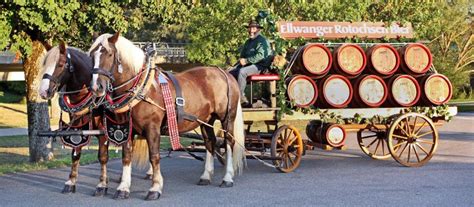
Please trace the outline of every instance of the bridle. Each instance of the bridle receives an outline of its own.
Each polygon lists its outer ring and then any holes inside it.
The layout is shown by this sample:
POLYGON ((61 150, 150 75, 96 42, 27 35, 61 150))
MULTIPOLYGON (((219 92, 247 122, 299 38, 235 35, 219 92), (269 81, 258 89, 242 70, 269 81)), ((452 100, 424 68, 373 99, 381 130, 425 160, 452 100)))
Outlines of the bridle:
MULTIPOLYGON (((92 75, 96 74, 104 76, 110 80, 110 82, 114 82, 115 80, 112 73, 111 72, 115 67, 119 67, 117 69, 121 67, 121 63, 117 56, 116 52, 113 53, 114 57, 114 60, 111 67, 109 71, 105 70, 102 68, 93 68, 92 71, 92 75)), ((98 49, 101 47, 103 47, 102 44, 98 44, 96 48, 90 52, 92 54, 98 49)))
POLYGON ((55 88, 59 87, 60 83, 60 80, 62 80, 66 74, 66 72, 73 74, 73 73, 75 69, 73 65, 71 63, 71 57, 68 49, 66 49, 67 53, 66 54, 66 61, 62 71, 58 77, 55 77, 47 73, 44 74, 42 78, 43 79, 47 79, 54 83, 55 84, 55 88), (65 70, 66 69, 68 70, 65 70))

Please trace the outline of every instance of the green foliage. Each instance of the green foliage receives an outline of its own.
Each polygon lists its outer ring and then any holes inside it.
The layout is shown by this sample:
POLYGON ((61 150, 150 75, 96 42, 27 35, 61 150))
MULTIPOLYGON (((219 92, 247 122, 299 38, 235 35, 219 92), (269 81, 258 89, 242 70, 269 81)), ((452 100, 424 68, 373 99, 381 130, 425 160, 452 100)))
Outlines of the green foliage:
POLYGON ((142 18, 141 6, 146 7, 147 3, 140 3, 132 4, 107 0, 105 1, 95 1, 87 3, 80 1, 48 1, 44 0, 34 1, 28 1, 15 0, 8 1, 0 6, 0 50, 8 47, 13 51, 19 50, 25 58, 31 53, 31 40, 47 41, 51 40, 56 41, 63 40, 69 44, 80 48, 87 49, 92 41, 93 32, 99 33, 120 31, 125 32, 130 28, 136 28, 141 26, 142 18))

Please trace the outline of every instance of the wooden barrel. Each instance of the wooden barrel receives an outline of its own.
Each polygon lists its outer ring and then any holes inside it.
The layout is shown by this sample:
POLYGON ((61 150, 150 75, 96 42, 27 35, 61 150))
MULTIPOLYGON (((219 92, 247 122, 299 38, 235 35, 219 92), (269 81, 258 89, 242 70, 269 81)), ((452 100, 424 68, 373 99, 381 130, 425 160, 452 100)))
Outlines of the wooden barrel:
POLYGON ((306 132, 308 137, 315 143, 323 144, 328 145, 332 147, 340 147, 344 146, 346 138, 347 135, 345 130, 341 125, 337 124, 326 123, 322 123, 319 121, 311 121, 306 128, 306 132))
POLYGON ((294 103, 295 106, 300 107, 306 107, 310 106, 314 104, 317 98, 318 94, 318 90, 316 85, 314 81, 310 77, 303 75, 294 75, 296 76, 291 76, 286 80, 287 86, 287 95, 290 102, 294 103))
POLYGON ((402 61, 402 69, 407 73, 416 76, 422 75, 428 71, 432 64, 432 56, 430 51, 425 45, 418 43, 412 43, 408 44, 401 48, 399 50, 402 61))
POLYGON ((420 84, 423 89, 421 96, 423 104, 428 105, 441 105, 447 103, 451 99, 452 95, 452 85, 448 78, 441 74, 427 74, 421 78, 420 84))
POLYGON ((364 107, 378 107, 382 105, 385 101, 387 99, 388 93, 387 87, 383 79, 378 76, 374 75, 363 75, 359 77, 354 81, 354 95, 353 106, 364 107))
POLYGON ((400 63, 400 58, 396 49, 388 44, 378 44, 373 46, 367 51, 368 69, 371 72, 382 77, 388 77, 394 74, 398 70, 400 63))
POLYGON ((416 79, 409 75, 403 74, 399 74, 390 78, 388 86, 389 90, 389 102, 391 106, 398 106, 407 107, 412 106, 416 104, 420 97, 420 87, 416 79))
POLYGON ((325 46, 321 44, 308 44, 302 48, 297 60, 296 60, 295 64, 291 69, 293 74, 303 74, 311 77, 312 78, 319 78, 323 76, 328 73, 331 67, 332 63, 332 56, 330 50, 325 46))
POLYGON ((350 103, 353 94, 353 90, 350 81, 346 77, 337 74, 333 74, 326 77, 320 81, 318 86, 319 90, 320 98, 319 97, 318 107, 341 108, 346 107, 350 103))
POLYGON ((365 69, 366 63, 366 58, 364 50, 360 46, 353 44, 343 44, 334 50, 333 58, 335 59, 334 64, 334 69, 336 73, 341 74, 349 78, 353 78, 357 76, 365 69))

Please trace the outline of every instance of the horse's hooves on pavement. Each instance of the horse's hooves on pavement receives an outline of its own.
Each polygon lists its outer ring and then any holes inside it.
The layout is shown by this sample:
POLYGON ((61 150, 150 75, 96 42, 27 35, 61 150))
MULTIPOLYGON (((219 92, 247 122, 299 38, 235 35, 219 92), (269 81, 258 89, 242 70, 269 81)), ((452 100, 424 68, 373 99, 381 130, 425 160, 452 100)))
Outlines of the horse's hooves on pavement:
POLYGON ((131 194, 127 191, 123 191, 119 190, 115 193, 114 198, 115 199, 128 199, 130 195, 131 194))
POLYGON ((77 192, 76 191, 76 186, 74 185, 65 185, 62 191, 63 194, 68 194, 77 192))
POLYGON ((97 197, 101 197, 105 195, 107 195, 108 188, 106 187, 97 187, 95 192, 94 192, 93 196, 97 197))
POLYGON ((196 184, 198 185, 202 185, 202 186, 206 185, 210 185, 211 181, 210 183, 210 180, 204 179, 200 179, 198 183, 196 184))
POLYGON ((224 188, 233 187, 233 182, 226 181, 222 181, 222 184, 221 182, 220 187, 224 188))
POLYGON ((160 198, 161 194, 160 192, 156 191, 149 191, 146 197, 145 196, 145 200, 156 200, 160 198))

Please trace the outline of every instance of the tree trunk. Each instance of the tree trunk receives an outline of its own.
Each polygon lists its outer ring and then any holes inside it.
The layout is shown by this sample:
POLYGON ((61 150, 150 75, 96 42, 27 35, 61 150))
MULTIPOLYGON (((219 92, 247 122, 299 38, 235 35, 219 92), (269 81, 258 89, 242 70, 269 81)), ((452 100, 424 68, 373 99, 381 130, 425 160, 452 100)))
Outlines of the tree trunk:
POLYGON ((45 50, 40 41, 33 41, 32 52, 30 56, 25 59, 24 65, 27 95, 28 128, 30 161, 33 162, 39 162, 52 159, 53 158, 51 138, 37 136, 37 132, 40 130, 46 130, 50 129, 50 120, 48 112, 48 102, 40 98, 38 94, 38 88, 42 78, 38 77, 41 70, 41 57, 45 50))

